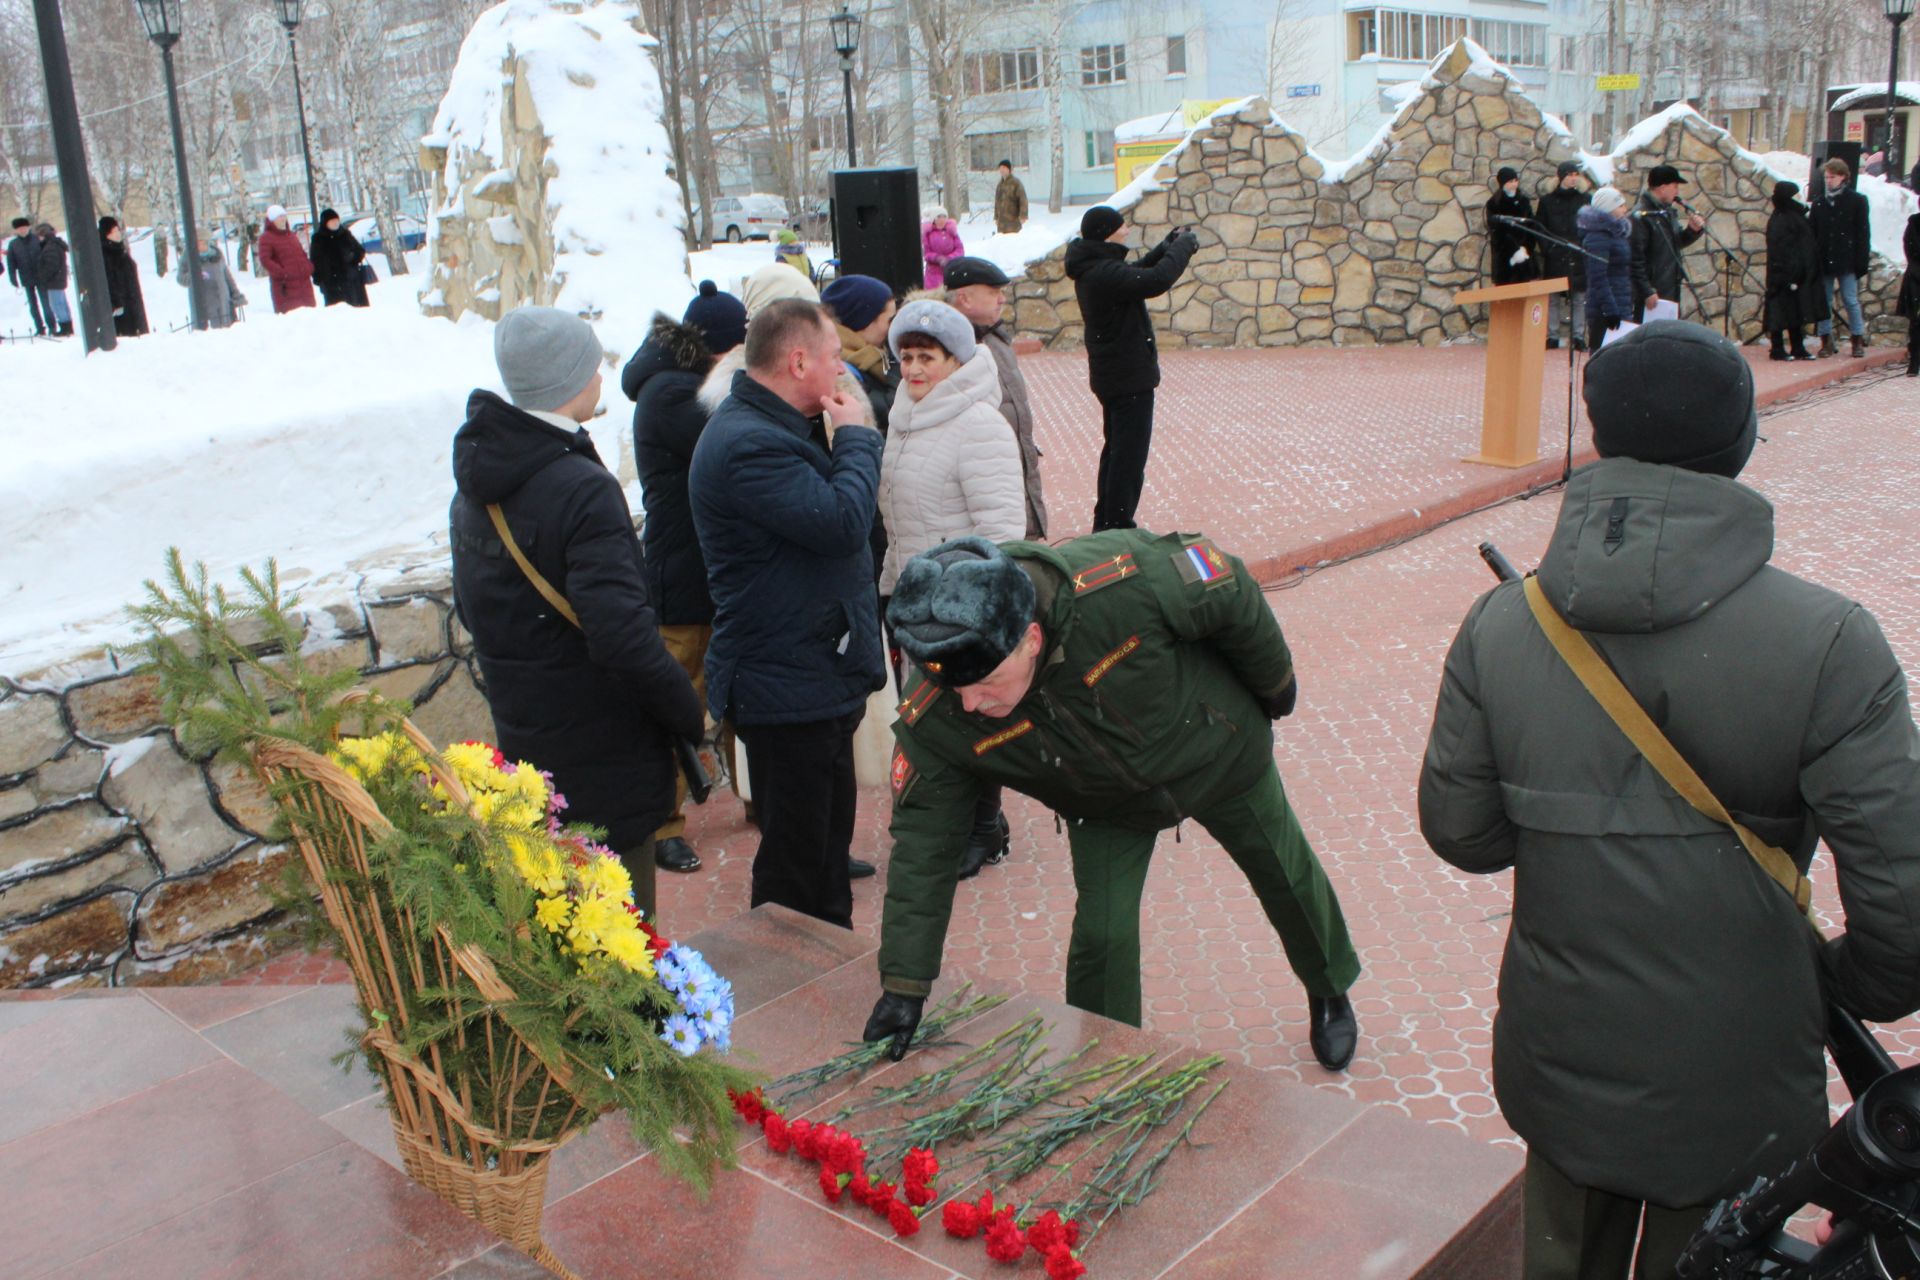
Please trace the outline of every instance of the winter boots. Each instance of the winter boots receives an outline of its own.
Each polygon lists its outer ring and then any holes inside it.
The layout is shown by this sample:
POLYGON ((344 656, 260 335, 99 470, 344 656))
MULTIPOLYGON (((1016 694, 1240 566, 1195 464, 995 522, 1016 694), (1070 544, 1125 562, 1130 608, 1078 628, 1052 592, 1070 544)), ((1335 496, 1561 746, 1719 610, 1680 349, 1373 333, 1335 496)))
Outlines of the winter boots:
POLYGON ((1866 342, 1863 335, 1852 335, 1851 340, 1851 357, 1856 359, 1863 358, 1866 354, 1866 342))
POLYGON ((1838 349, 1832 333, 1822 334, 1820 347, 1817 354, 1818 358, 1828 358, 1838 354, 1838 349))
POLYGON ((1802 335, 1796 330, 1777 330, 1772 335, 1772 341, 1768 358, 1775 361, 1810 360, 1815 358, 1805 347, 1802 335), (1791 343, 1790 350, 1788 344, 1789 338, 1791 343))

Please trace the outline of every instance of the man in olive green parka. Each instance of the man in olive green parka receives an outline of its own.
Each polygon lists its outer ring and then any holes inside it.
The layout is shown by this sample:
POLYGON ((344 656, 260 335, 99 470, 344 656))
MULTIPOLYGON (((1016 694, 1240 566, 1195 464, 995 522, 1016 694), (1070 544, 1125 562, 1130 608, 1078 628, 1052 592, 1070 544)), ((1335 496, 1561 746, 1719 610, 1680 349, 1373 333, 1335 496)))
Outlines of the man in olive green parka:
POLYGON ((1272 720, 1293 710, 1297 688, 1289 652, 1267 601, 1240 561, 1201 536, 1115 530, 1050 546, 957 538, 911 560, 896 586, 888 616, 897 642, 918 667, 895 727, 893 839, 879 961, 884 992, 865 1031, 867 1040, 893 1037, 895 1056, 904 1053, 940 963, 974 799, 981 786, 1000 784, 1036 797, 1067 821, 1077 898, 1065 978, 1068 1004, 1138 1026, 1141 1016, 1139 916, 1146 871, 1159 833, 1191 817, 1215 836, 1247 877, 1309 995, 1310 1039, 1317 1058, 1331 1070, 1345 1069, 1358 1033, 1346 993, 1360 970, 1336 897, 1288 804, 1273 757, 1272 720))
POLYGON ((1494 1087, 1506 1120, 1527 1143, 1525 1276, 1530 1280, 1622 1280, 1639 1249, 1635 1275, 1664 1278, 1708 1207, 1800 1157, 1828 1125, 1823 996, 1877 1021, 1897 1019, 1920 1007, 1920 747, 1901 669, 1869 612, 1846 598, 1771 567, 1772 508, 1736 479, 1756 440, 1753 375, 1736 347, 1698 324, 1649 323, 1591 359, 1585 393, 1600 461, 1574 473, 1537 578, 1546 601, 1591 643, 1728 812, 1806 869, 1821 838, 1832 851, 1847 931, 1822 944, 1787 894, 1724 827, 1691 808, 1632 745, 1552 647, 1517 582, 1496 587, 1473 605, 1448 655, 1419 788, 1421 831, 1439 856, 1466 872, 1514 871, 1512 924, 1501 971, 1493 1050, 1494 1087))

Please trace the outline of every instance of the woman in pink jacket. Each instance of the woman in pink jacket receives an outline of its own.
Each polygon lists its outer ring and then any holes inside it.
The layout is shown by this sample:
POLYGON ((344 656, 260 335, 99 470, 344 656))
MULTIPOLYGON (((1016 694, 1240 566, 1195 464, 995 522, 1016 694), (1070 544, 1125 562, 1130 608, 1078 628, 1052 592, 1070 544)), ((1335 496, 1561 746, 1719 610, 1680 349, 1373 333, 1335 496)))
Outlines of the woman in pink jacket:
POLYGON ((267 211, 267 226, 263 229, 258 242, 259 259, 270 279, 273 308, 278 315, 302 307, 314 307, 316 303, 312 280, 312 263, 298 237, 290 230, 287 213, 283 206, 273 205, 267 211))
POLYGON ((955 221, 941 205, 931 205, 928 210, 928 219, 922 228, 923 257, 925 266, 924 287, 928 289, 941 289, 944 282, 944 267, 947 262, 964 254, 964 247, 955 221))

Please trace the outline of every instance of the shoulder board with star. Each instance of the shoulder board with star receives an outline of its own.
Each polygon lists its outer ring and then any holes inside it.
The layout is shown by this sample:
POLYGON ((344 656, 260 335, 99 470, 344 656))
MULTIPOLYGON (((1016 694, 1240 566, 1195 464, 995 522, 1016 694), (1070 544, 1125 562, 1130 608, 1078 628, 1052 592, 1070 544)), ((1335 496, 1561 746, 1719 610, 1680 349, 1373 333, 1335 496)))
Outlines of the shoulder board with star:
POLYGON ((941 687, 933 685, 930 681, 923 681, 916 689, 903 700, 897 709, 899 716, 909 726, 916 724, 944 691, 941 687))
POLYGON ((1075 596, 1084 596, 1138 574, 1139 570, 1132 552, 1128 551, 1075 571, 1071 577, 1075 596))

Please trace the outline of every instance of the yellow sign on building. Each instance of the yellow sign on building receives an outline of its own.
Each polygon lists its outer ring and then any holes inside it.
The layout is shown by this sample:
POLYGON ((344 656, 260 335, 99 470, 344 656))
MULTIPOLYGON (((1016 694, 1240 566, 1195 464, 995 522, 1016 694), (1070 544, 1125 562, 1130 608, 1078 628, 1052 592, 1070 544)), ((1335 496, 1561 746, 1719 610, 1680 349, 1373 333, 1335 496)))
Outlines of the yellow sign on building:
POLYGON ((1623 73, 1621 74, 1606 74, 1596 76, 1596 89, 1600 91, 1629 91, 1641 89, 1642 79, 1640 73, 1623 73))

